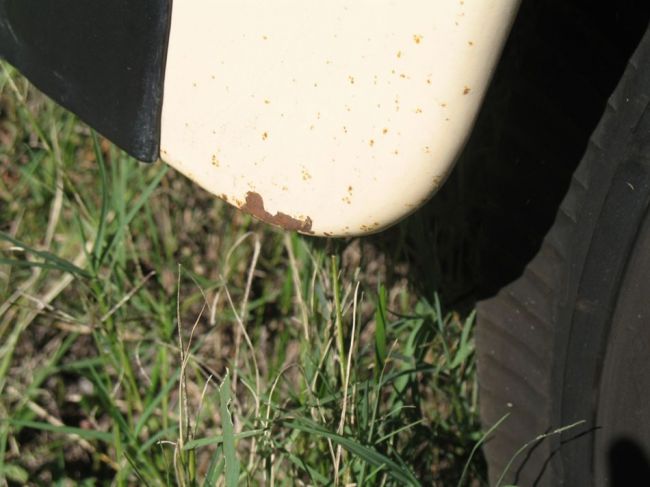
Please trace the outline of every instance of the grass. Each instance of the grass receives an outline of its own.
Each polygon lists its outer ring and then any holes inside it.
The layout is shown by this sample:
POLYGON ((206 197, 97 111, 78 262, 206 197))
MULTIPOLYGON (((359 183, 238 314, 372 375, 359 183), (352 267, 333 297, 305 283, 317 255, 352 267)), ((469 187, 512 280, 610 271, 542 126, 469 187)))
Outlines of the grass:
MULTIPOLYGON (((42 485, 484 485, 487 470, 477 445, 483 438, 478 418, 472 334, 474 314, 446 312, 436 294, 412 283, 410 263, 398 262, 373 239, 325 240, 285 233, 257 222, 202 191, 162 163, 147 165, 132 160, 35 90, 5 64, 0 73, 0 483, 42 485)), ((395 231, 400 249, 408 246, 403 227, 395 231)), ((423 269, 439 269, 429 253, 423 269)))

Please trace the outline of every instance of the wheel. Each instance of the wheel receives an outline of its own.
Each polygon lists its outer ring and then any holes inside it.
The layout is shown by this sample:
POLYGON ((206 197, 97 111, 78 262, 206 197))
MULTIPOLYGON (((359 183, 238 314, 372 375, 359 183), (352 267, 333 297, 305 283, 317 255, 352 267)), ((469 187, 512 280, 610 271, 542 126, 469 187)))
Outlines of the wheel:
POLYGON ((552 227, 535 258, 527 266, 522 276, 490 299, 479 304, 476 340, 482 422, 488 428, 510 413, 485 443, 484 450, 489 466, 490 481, 494 485, 512 460, 501 484, 553 486, 629 485, 625 477, 643 473, 648 479, 650 450, 650 218, 647 211, 650 198, 650 28, 642 39, 610 101, 575 174, 552 227), (536 441, 537 436, 580 421, 579 425, 536 441), (529 443, 528 447, 515 457, 517 450, 529 443))

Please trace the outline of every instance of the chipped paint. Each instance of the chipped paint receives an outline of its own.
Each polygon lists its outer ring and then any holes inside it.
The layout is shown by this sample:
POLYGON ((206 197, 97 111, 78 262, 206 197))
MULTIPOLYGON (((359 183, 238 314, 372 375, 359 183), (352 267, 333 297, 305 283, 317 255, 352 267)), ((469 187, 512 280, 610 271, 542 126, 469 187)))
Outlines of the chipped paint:
POLYGON ((240 209, 267 223, 278 226, 287 230, 298 231, 304 233, 311 233, 312 221, 309 217, 294 218, 287 214, 280 212, 272 214, 265 210, 263 199, 261 195, 250 190, 246 195, 246 200, 244 204, 240 206, 240 209))

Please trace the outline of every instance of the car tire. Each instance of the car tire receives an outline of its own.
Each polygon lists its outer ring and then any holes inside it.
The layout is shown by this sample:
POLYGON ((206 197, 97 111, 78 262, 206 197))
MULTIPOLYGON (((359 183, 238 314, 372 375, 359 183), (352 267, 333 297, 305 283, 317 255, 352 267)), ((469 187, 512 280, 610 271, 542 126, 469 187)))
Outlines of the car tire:
POLYGON ((541 247, 520 278, 489 299, 479 303, 476 340, 481 418, 486 430, 508 416, 487 438, 484 447, 491 484, 530 486, 583 486, 628 485, 624 476, 650 472, 650 322, 650 217, 647 210, 650 199, 650 32, 648 28, 627 67, 586 150, 552 226, 541 247), (540 437, 577 422, 581 423, 556 434, 540 437))

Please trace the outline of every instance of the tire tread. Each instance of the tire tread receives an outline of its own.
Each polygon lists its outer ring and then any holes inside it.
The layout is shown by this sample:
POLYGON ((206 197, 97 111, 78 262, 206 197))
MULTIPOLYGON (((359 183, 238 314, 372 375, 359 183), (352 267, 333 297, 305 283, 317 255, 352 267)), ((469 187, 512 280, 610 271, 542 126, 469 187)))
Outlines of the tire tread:
MULTIPOLYGON (((495 297, 479 303, 476 339, 481 417, 486 430, 508 412, 510 417, 484 446, 491 482, 495 482, 516 451, 539 435, 561 425, 551 424, 554 396, 553 365, 557 352, 556 338, 562 307, 569 306, 580 276, 582 261, 588 250, 589 238, 595 229, 611 176, 621 158, 620 140, 628 140, 632 128, 630 123, 641 109, 632 107, 633 94, 642 93, 639 78, 646 79, 650 69, 639 61, 640 57, 650 58, 650 29, 629 62, 617 88, 607 102, 601 121, 589 140, 583 157, 571 181, 569 189, 558 210, 556 219, 537 254, 529 264, 521 277, 501 290, 495 297), (517 399, 520 407, 511 407, 517 399)), ((517 457, 505 479, 508 484, 553 486, 561 484, 560 475, 547 461, 553 454, 551 441, 542 441, 524 455, 517 457)))

